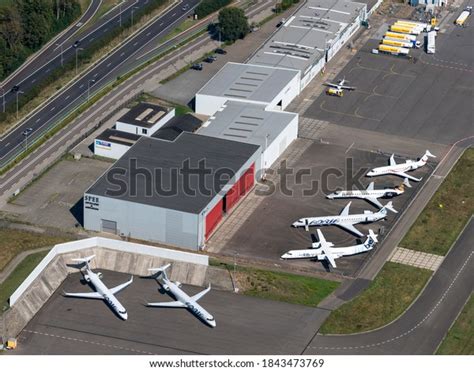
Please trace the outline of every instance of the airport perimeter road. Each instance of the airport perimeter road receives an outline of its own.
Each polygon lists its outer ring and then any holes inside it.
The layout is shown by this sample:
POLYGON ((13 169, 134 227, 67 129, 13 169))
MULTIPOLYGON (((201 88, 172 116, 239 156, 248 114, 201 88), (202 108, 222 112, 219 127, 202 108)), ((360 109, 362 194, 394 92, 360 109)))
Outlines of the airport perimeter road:
POLYGON ((23 133, 28 127, 32 129, 28 137, 29 142, 41 136, 51 125, 79 103, 85 102, 88 98, 89 92, 98 89, 116 78, 119 67, 143 48, 157 35, 163 36, 172 31, 172 27, 187 16, 199 2, 199 0, 183 0, 172 7, 130 39, 88 71, 60 93, 8 134, 0 143, 0 166, 4 166, 8 159, 22 151, 25 140, 23 133))
MULTIPOLYGON (((61 44, 63 52, 72 46, 73 42, 69 39, 80 30, 95 15, 102 3, 102 0, 91 0, 89 6, 79 19, 41 48, 36 54, 32 56, 0 84, 4 90, 0 93, 5 95, 5 102, 15 99, 15 94, 10 91, 15 85, 20 86, 26 81, 25 88, 33 79, 37 82, 39 74, 44 73, 44 66, 51 69, 57 67, 54 64, 54 58, 59 57, 60 63, 61 44)), ((22 91, 25 91, 24 87, 22 85, 22 91)), ((0 95, 0 99, 2 99, 3 95, 0 95)))
POLYGON ((474 220, 472 218, 455 244, 420 296, 410 308, 397 320, 383 328, 370 332, 353 335, 323 336, 318 334, 307 348, 304 354, 433 354, 473 291, 474 277, 474 220))

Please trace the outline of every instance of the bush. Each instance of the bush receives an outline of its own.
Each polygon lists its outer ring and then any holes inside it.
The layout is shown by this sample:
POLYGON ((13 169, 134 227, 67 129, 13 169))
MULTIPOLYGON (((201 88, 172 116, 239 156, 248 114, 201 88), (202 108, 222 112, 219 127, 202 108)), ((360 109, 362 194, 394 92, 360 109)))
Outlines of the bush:
POLYGON ((233 1, 231 0, 202 0, 198 6, 196 7, 195 14, 200 18, 206 17, 208 15, 228 5, 233 1))
POLYGON ((242 39, 248 34, 250 29, 249 27, 248 20, 243 10, 239 8, 230 7, 224 9, 220 11, 218 17, 219 23, 218 27, 221 32, 222 38, 225 41, 233 42, 238 39, 242 39))

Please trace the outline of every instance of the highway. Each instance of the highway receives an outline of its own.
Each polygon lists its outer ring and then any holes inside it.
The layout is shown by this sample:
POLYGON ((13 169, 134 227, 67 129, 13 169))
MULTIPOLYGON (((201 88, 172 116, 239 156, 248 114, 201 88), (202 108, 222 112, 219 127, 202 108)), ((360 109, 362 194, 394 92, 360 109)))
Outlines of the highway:
MULTIPOLYGON (((126 42, 71 84, 59 94, 51 99, 42 107, 34 113, 2 139, 0 149, 0 165, 4 165, 10 156, 14 156, 26 146, 24 131, 31 128, 28 138, 29 143, 48 130, 51 124, 66 114, 78 104, 87 100, 89 91, 96 90, 117 77, 119 68, 143 48, 158 35, 162 37, 172 30, 173 26, 190 14, 200 0, 183 0, 172 7, 158 18, 132 37, 126 42)), ((79 47, 86 44, 82 40, 79 47)), ((149 0, 138 0, 138 2, 145 2, 149 0)))
POLYGON ((79 57, 81 52, 86 50, 103 37, 113 32, 122 24, 131 20, 132 10, 135 14, 149 4, 149 0, 125 0, 121 6, 115 7, 101 17, 87 32, 79 33, 80 28, 94 16, 101 4, 103 0, 92 0, 91 4, 84 14, 75 24, 76 26, 68 28, 66 32, 44 47, 31 61, 27 62, 3 82, 0 99, 2 104, 4 99, 6 107, 7 106, 16 102, 16 92, 14 88, 15 86, 23 93, 27 93, 34 87, 52 73, 63 65, 75 60, 77 52, 79 57))
POLYGON ((317 335, 307 348, 304 354, 433 354, 472 293, 474 281, 474 219, 471 219, 461 235, 427 285, 422 293, 415 302, 399 319, 380 329, 360 334, 329 336, 317 335))

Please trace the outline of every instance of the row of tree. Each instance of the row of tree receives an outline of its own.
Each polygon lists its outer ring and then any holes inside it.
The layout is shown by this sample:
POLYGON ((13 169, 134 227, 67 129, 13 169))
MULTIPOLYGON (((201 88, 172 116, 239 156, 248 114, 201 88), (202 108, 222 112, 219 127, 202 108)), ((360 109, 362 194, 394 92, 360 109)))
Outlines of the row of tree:
POLYGON ((0 7, 0 80, 7 76, 23 63, 26 58, 33 52, 37 50, 49 40, 53 36, 73 22, 81 13, 81 7, 77 0, 16 0, 6 3, 0 7))
POLYGON ((233 1, 231 0, 201 0, 200 4, 196 7, 195 12, 195 13, 200 19, 224 7, 228 5, 233 1))

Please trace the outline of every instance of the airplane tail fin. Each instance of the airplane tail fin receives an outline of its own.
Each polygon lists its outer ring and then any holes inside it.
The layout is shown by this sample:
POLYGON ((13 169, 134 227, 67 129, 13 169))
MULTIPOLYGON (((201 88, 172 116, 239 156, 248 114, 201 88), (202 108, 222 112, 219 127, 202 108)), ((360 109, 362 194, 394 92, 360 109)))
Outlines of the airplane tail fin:
POLYGON ((376 235, 372 229, 369 229, 369 232, 368 237, 371 238, 376 244, 378 241, 378 235, 376 235))
POLYGON ((420 160, 422 163, 426 163, 429 157, 437 158, 436 157, 436 156, 432 154, 429 150, 426 150, 425 153, 420 160))
POLYGON ((425 156, 429 157, 436 158, 436 156, 432 154, 429 150, 426 150, 425 155, 425 156))
POLYGON ((403 185, 408 188, 411 188, 412 187, 410 183, 408 178, 405 178, 402 184, 403 185))
POLYGON ((393 207, 392 201, 390 201, 380 209, 380 212, 385 215, 387 214, 387 210, 389 210, 395 213, 399 213, 393 207))
POLYGON ((84 258, 77 258, 71 259, 72 261, 80 263, 86 263, 84 264, 89 265, 90 261, 95 257, 95 255, 91 255, 84 258))
POLYGON ((171 265, 172 264, 166 264, 166 265, 156 268, 151 268, 147 270, 150 271, 150 272, 158 274, 158 275, 163 274, 165 278, 167 278, 166 271, 171 265))

